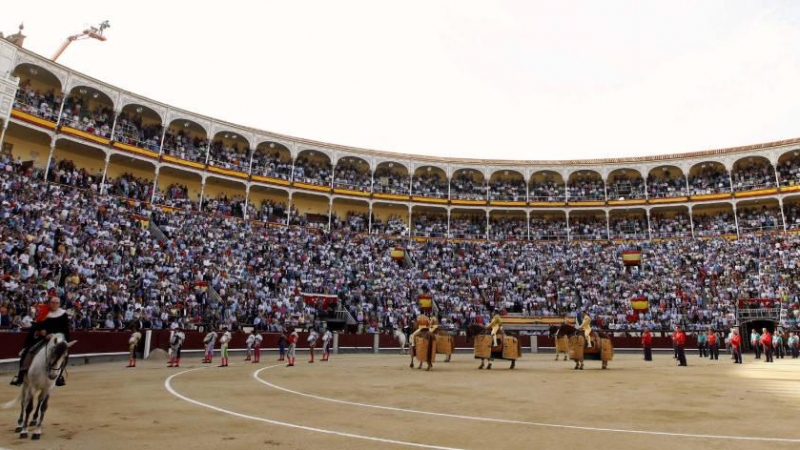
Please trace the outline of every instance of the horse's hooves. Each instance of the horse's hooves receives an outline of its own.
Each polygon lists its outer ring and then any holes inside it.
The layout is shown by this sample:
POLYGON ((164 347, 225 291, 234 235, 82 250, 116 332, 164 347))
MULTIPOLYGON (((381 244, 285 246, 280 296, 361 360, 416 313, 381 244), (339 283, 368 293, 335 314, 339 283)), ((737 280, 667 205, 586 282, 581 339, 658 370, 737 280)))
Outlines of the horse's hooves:
POLYGON ((33 434, 31 437, 32 440, 39 440, 41 436, 40 434, 33 434))
POLYGON ((488 370, 491 370, 492 368, 492 366, 490 365, 489 366, 488 365, 486 369, 488 370))
POLYGON ((28 435, 27 433, 20 433, 19 438, 22 439, 27 439, 28 435))
POLYGON ((408 366, 413 369, 414 368, 414 364, 413 363, 408 366))
POLYGON ((580 367, 579 370, 584 370, 584 368, 582 367, 580 367))
POLYGON ((20 433, 22 431, 22 427, 16 427, 14 431, 14 433, 20 433))
POLYGON ((603 365, 602 370, 607 370, 607 368, 608 367, 604 366, 603 365))

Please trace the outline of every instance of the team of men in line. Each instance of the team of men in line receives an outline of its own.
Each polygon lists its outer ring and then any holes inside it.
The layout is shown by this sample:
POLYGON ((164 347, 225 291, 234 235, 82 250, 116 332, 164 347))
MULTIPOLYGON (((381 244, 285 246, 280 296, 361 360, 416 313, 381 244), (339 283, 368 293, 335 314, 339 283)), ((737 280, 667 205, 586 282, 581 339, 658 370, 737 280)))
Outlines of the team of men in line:
MULTIPOLYGON (((232 336, 227 326, 223 326, 219 334, 214 330, 209 331, 203 339, 204 347, 204 355, 202 363, 210 365, 213 361, 213 356, 216 343, 219 342, 219 350, 221 358, 221 364, 217 367, 228 367, 229 357, 229 346, 232 336)), ((311 329, 307 339, 310 355, 309 363, 313 363, 315 359, 315 350, 320 339, 322 342, 322 361, 329 361, 333 343, 333 335, 330 330, 326 330, 322 335, 315 329, 311 329)), ((299 335, 295 328, 288 336, 282 332, 278 339, 279 355, 278 361, 287 361, 287 367, 295 366, 295 356, 299 335)), ((170 341, 170 356, 168 367, 180 367, 180 360, 181 350, 186 337, 185 333, 180 328, 173 331, 170 341)), ((259 363, 261 355, 261 347, 263 336, 253 329, 246 339, 246 362, 259 363)), ((134 329, 129 339, 129 348, 130 356, 128 368, 136 367, 136 351, 143 334, 138 329, 134 329)))

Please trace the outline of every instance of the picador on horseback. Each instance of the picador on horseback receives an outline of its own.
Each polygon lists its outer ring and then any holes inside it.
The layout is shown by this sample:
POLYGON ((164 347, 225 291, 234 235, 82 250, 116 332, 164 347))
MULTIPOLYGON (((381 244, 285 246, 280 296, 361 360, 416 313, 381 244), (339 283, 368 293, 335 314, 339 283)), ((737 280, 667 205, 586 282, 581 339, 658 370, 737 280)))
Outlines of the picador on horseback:
MULTIPOLYGON (((59 297, 51 297, 45 307, 39 309, 35 322, 31 327, 20 355, 19 371, 10 384, 16 386, 22 385, 31 362, 36 352, 42 348, 47 341, 46 336, 58 333, 62 333, 66 341, 70 342, 70 325, 68 316, 65 310, 60 307, 60 302, 59 297)), ((59 373, 56 383, 57 387, 66 385, 63 373, 69 359, 65 359, 59 373)))

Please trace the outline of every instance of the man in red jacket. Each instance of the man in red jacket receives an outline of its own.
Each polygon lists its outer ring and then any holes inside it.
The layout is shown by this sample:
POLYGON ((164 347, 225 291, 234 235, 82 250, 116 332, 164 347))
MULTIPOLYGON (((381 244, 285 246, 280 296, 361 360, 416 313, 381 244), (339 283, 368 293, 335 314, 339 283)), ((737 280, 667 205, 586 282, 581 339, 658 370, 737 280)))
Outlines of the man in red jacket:
POLYGON ((772 336, 770 332, 765 328, 763 328, 761 337, 761 341, 766 359, 765 362, 769 363, 773 362, 773 353, 772 336))
POLYGON ((678 358, 679 366, 687 366, 687 363, 685 355, 685 350, 684 348, 686 340, 686 336, 679 325, 676 325, 675 330, 672 337, 675 348, 678 358))
POLYGON ((641 342, 643 347, 644 355, 644 361, 652 361, 652 334, 648 328, 645 328, 642 337, 641 342))
POLYGON ((739 334, 739 330, 735 328, 732 332, 730 340, 730 344, 731 346, 735 364, 742 364, 742 360, 741 345, 742 342, 741 337, 739 334))
POLYGON ((714 360, 718 360, 719 356, 719 346, 717 340, 717 335, 713 330, 709 330, 707 334, 707 341, 710 353, 710 359, 714 360))

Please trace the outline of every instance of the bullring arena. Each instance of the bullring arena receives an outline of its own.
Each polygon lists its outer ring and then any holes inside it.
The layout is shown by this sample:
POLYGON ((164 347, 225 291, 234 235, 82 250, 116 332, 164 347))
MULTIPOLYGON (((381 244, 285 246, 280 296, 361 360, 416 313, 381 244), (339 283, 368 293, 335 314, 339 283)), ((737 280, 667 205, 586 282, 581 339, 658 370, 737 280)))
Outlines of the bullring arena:
MULTIPOLYGON (((653 363, 643 363, 639 354, 619 354, 606 372, 589 362, 585 371, 572 371, 570 362, 553 361, 552 354, 525 354, 513 372, 501 361, 490 371, 480 371, 469 353, 458 353, 450 363, 438 363, 431 372, 408 369, 407 358, 393 353, 377 355, 351 354, 334 355, 329 363, 307 364, 302 353, 297 367, 286 368, 271 351, 260 365, 244 363, 238 353, 227 369, 199 365, 199 355, 186 358, 180 369, 166 369, 164 361, 143 362, 134 370, 125 370, 120 363, 92 364, 70 368, 69 388, 57 392, 44 429, 43 442, 19 441, 11 430, 15 414, 4 410, 3 447, 17 449, 77 449, 190 447, 195 448, 365 449, 386 448, 481 449, 489 442, 506 449, 551 448, 577 449, 591 447, 716 449, 795 448, 800 441, 793 412, 800 397, 796 374, 800 367, 796 359, 772 368, 753 362, 732 366, 727 356, 715 361, 693 357, 688 368, 678 367, 667 353, 657 354, 653 363), (114 393, 111 401, 99 393, 114 393)), ((4 399, 14 395, 13 389, 2 385, 0 392, 4 399)))
POLYGON ((30 329, 50 318, 47 311, 66 314, 74 341, 65 386, 54 389, 39 442, 15 433, 17 407, 0 411, 0 449, 196 448, 317 449, 581 449, 585 448, 788 449, 800 445, 796 414, 800 393, 797 331, 800 327, 800 138, 681 154, 563 161, 449 158, 385 152, 314 141, 233 124, 144 97, 59 64, 21 47, 17 35, 0 40, 0 288, 0 403, 21 392, 7 383, 17 372, 18 356, 30 329), (608 333, 616 351, 605 371, 596 360, 576 371, 572 362, 555 360, 548 325, 578 324, 582 316, 587 329, 608 333), (430 371, 414 369, 396 346, 422 320, 434 320, 459 350, 447 364, 439 354, 430 371), (485 342, 494 319, 518 334, 523 354, 512 371, 508 361, 496 360, 491 370, 479 370, 466 330, 478 328, 485 342), (213 329, 223 335, 223 326, 232 330, 230 365, 222 368, 217 344, 213 364, 201 364, 204 334, 213 329), (332 360, 307 362, 308 330, 335 330, 332 360), (297 364, 289 368, 277 355, 279 334, 300 330, 297 364), (254 329, 265 339, 259 364, 244 361, 245 333, 254 329), (696 355, 700 336, 715 336, 723 350, 718 361, 696 355), (167 352, 177 329, 185 331, 180 367, 168 367, 167 352), (735 329, 743 337, 744 364, 734 364, 727 348, 735 329), (685 329, 688 367, 678 366, 671 347, 685 329), (644 362, 641 350, 644 329, 654 330, 655 360, 644 362), (771 364, 753 357, 761 348, 787 352, 771 364), (136 329, 145 335, 132 345, 139 364, 127 360, 129 339, 136 329))

